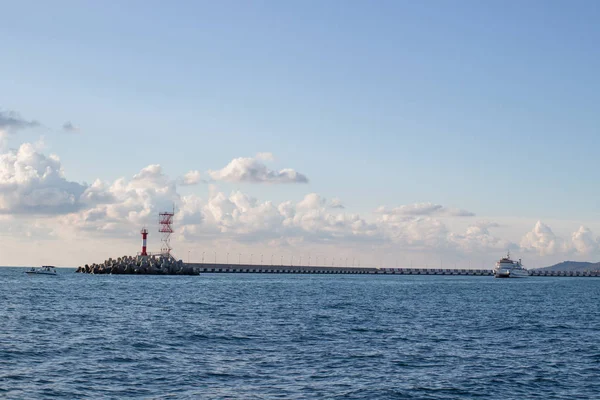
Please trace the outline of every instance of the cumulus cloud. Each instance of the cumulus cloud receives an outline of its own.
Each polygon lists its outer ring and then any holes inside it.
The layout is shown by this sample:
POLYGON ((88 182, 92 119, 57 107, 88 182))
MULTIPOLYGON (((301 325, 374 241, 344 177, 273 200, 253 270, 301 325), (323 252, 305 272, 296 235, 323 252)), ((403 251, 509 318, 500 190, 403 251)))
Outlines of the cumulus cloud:
MULTIPOLYGON (((101 181, 97 181, 85 191, 81 197, 87 208, 64 217, 63 223, 77 229, 107 233, 122 233, 134 227, 155 223, 159 211, 170 210, 174 203, 181 204, 180 197, 176 190, 176 182, 172 181, 164 174, 160 165, 154 164, 142 169, 130 179, 122 178, 115 180, 112 184, 101 181)), ((190 214, 187 207, 186 214, 190 214)))
POLYGON ((80 130, 80 128, 72 123, 71 121, 68 121, 63 124, 62 129, 66 132, 74 133, 75 132, 79 132, 80 130))
POLYGON ((269 153, 259 153, 263 156, 252 158, 245 158, 243 157, 234 159, 226 166, 222 169, 208 172, 209 176, 213 179, 219 181, 254 183, 270 183, 274 184, 281 183, 308 183, 308 177, 292 169, 283 169, 278 171, 269 169, 263 162, 265 158, 264 154, 271 154, 269 153))
POLYGON ((241 242, 292 243, 326 243, 357 240, 374 240, 378 234, 376 226, 364 220, 358 215, 329 212, 324 198, 314 193, 309 194, 297 202, 287 201, 277 204, 270 201, 260 201, 253 197, 239 191, 234 191, 230 195, 214 190, 205 203, 197 202, 193 208, 196 214, 203 214, 198 219, 203 225, 184 229, 187 238, 191 239, 206 232, 214 231, 224 236, 241 242))
POLYGON ((379 207, 376 211, 376 213, 387 215, 408 216, 439 216, 462 217, 467 217, 474 216, 475 214, 466 210, 451 208, 446 208, 441 205, 428 202, 426 203, 416 203, 407 205, 403 205, 394 208, 390 208, 383 206, 379 207))
POLYGON ((12 150, 7 153, 0 154, 0 213, 23 214, 59 214, 72 212, 82 208, 81 196, 86 192, 86 185, 68 181, 64 176, 60 160, 56 155, 45 156, 37 151, 34 145, 27 143, 20 145, 19 150, 12 150))
POLYGON ((32 120, 27 120, 21 117, 18 113, 14 111, 4 110, 0 110, 0 130, 5 130, 9 132, 27 128, 30 128, 39 126, 39 122, 32 120))
POLYGON ((537 252, 540 256, 551 255, 565 251, 565 245, 564 240, 556 236, 550 227, 538 220, 532 231, 523 236, 520 244, 521 248, 528 251, 537 252))
POLYGON ((594 236, 590 229, 584 226, 580 226, 578 230, 572 233, 571 238, 571 247, 575 252, 583 254, 590 254, 598 251, 600 244, 600 239, 595 237, 594 236))
POLYGON ((382 214, 377 220, 378 229, 397 246, 420 249, 429 248, 447 248, 449 231, 445 224, 440 220, 426 216, 402 216, 391 214, 382 214))
POLYGON ((469 226, 464 234, 452 233, 449 236, 449 240, 464 252, 468 253, 485 251, 486 252, 503 251, 518 248, 516 244, 506 240, 496 237, 490 232, 490 228, 498 227, 498 224, 490 221, 479 221, 474 224, 469 226))
MULTIPOLYGON (((388 209, 384 207, 368 219, 360 215, 345 212, 341 201, 335 198, 330 201, 316 193, 309 193, 299 200, 278 202, 262 201, 238 190, 227 195, 211 185, 206 200, 194 195, 181 196, 176 189, 178 185, 194 184, 201 181, 202 176, 199 171, 190 171, 184 177, 173 180, 168 177, 160 164, 148 165, 130 178, 123 177, 110 182, 97 179, 91 185, 73 182, 66 178, 58 157, 53 155, 45 156, 35 145, 25 143, 19 149, 0 154, 0 214, 18 216, 24 220, 30 215, 57 215, 61 232, 70 232, 75 235, 83 231, 114 237, 136 235, 141 226, 156 224, 157 213, 176 205, 177 234, 184 240, 208 239, 213 240, 231 240, 243 243, 258 242, 294 246, 316 244, 349 245, 380 245, 409 250, 459 249, 465 251, 502 247, 504 243, 488 232, 494 223, 476 223, 463 234, 453 234, 439 217, 467 214, 432 203, 422 203, 388 209)), ((275 172, 256 168, 258 158, 267 159, 264 155, 250 161, 253 179, 270 180, 275 172)), ((244 176, 227 171, 226 176, 244 176)))
POLYGON ((330 203, 330 207, 336 209, 344 209, 345 207, 341 200, 338 198, 333 198, 330 203))
POLYGON ((499 226, 494 222, 482 220, 469 225, 465 233, 452 232, 440 217, 454 217, 473 216, 473 213, 462 210, 447 208, 441 205, 430 203, 418 203, 392 208, 381 207, 376 210, 378 229, 394 244, 405 249, 410 249, 428 251, 448 251, 462 253, 477 253, 514 248, 519 246, 509 241, 504 240, 492 234, 489 229, 499 226))
POLYGON ((310 193, 305 195, 304 199, 297 203, 297 208, 302 209, 314 209, 323 208, 326 203, 326 199, 316 193, 310 193))
POLYGON ((183 186, 189 186, 198 184, 202 182, 206 182, 202 179, 202 175, 200 171, 196 170, 192 170, 188 172, 180 179, 179 184, 183 186))
MULTIPOLYGON (((474 215, 469 212, 445 207, 435 203, 419 203, 391 208, 381 207, 369 218, 346 212, 341 201, 335 197, 330 201, 316 193, 309 193, 299 200, 282 202, 262 201, 238 190, 226 194, 213 185, 209 186, 209 195, 203 199, 194 194, 182 196, 177 192, 177 185, 193 184, 202 181, 200 171, 190 171, 184 177, 174 180, 170 179, 159 164, 148 165, 131 177, 108 182, 98 179, 90 185, 70 181, 65 177, 59 157, 52 155, 45 155, 33 144, 25 143, 17 149, 0 154, 0 219, 12 214, 10 224, 40 215, 57 216, 63 229, 75 233, 85 231, 116 236, 127 234, 136 235, 140 226, 156 224, 157 213, 176 205, 177 232, 183 240, 207 239, 212 240, 226 239, 243 243, 257 242, 291 246, 314 244, 353 245, 357 244, 374 245, 410 251, 450 251, 460 253, 493 252, 519 248, 515 243, 498 237, 492 232, 499 224, 491 221, 478 221, 471 224, 462 232, 454 232, 446 225, 457 221, 445 217, 474 215)), ((538 220, 532 231, 525 234, 520 242, 520 250, 546 255, 578 254, 586 255, 599 254, 600 242, 587 227, 581 227, 566 240, 556 236, 550 227, 538 220)), ((26 231, 34 233, 45 230, 43 224, 26 231)))

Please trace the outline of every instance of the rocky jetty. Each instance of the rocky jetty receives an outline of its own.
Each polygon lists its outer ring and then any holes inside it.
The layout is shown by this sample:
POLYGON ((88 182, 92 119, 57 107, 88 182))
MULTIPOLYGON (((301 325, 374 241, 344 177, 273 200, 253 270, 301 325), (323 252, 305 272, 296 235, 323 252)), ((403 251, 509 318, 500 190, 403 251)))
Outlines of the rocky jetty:
POLYGON ((172 257, 162 256, 126 256, 115 259, 110 258, 99 264, 94 263, 90 265, 79 266, 76 271, 78 273, 101 274, 133 274, 156 275, 199 275, 199 270, 191 265, 186 264, 181 260, 176 260, 172 257))

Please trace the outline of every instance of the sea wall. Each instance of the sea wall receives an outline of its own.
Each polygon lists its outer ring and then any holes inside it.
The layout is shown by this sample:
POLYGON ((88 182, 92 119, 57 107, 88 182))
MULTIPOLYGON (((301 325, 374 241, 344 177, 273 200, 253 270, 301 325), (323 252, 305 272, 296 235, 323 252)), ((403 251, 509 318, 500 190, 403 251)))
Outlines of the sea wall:
MULTIPOLYGON (((190 264, 193 268, 201 273, 264 273, 287 274, 365 274, 388 275, 443 275, 494 276, 493 270, 489 269, 462 269, 396 268, 360 267, 305 266, 277 265, 237 264, 198 263, 190 264)), ((582 271, 578 272, 572 271, 546 271, 533 269, 528 271, 530 276, 567 277, 600 277, 600 271, 582 271)))

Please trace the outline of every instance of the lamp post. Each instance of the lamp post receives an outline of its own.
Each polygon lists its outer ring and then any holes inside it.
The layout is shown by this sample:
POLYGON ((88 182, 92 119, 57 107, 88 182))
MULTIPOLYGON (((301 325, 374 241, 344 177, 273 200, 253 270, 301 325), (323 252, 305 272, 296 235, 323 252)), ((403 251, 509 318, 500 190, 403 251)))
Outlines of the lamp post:
POLYGON ((252 264, 252 261, 253 255, 251 252, 250 259, 250 264, 252 264))
POLYGON ((261 262, 260 263, 262 267, 263 264, 263 255, 261 252, 261 262))
POLYGON ((283 255, 281 255, 281 260, 280 264, 282 267, 283 263, 283 255))
POLYGON ((188 265, 190 262, 190 252, 188 249, 188 265))
POLYGON ((205 253, 203 250, 202 255, 202 263, 204 263, 204 259, 205 253))
POLYGON ((228 264, 229 251, 228 253, 227 251, 226 260, 226 264, 228 264))
POLYGON ((293 266, 293 255, 291 255, 290 262, 290 266, 293 266))
POLYGON ((241 253, 239 253, 238 256, 238 265, 241 264, 241 253))
POLYGON ((270 265, 273 265, 273 254, 271 254, 271 261, 270 265))
POLYGON ((315 266, 318 266, 318 254, 316 257, 315 266))
POLYGON ((216 265, 217 259, 216 250, 214 253, 214 262, 216 265))
POLYGON ((312 265, 311 264, 311 257, 309 254, 308 261, 308 266, 312 265))
POLYGON ((302 256, 300 256, 299 259, 299 265, 302 266, 302 256))
POLYGON ((332 268, 334 266, 335 262, 335 257, 333 257, 332 260, 332 268))

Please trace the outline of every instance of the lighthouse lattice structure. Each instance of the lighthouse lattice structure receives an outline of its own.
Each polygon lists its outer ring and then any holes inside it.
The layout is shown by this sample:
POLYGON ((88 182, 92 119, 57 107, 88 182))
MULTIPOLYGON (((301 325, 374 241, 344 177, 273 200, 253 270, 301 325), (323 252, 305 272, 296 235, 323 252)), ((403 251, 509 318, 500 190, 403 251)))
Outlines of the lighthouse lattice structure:
POLYGON ((163 212, 159 213, 159 231, 162 235, 161 239, 162 243, 161 248, 161 253, 166 256, 171 257, 171 252, 172 248, 170 244, 170 237, 173 232, 173 228, 174 208, 172 212, 163 212))
POLYGON ((142 240, 142 249, 141 256, 147 256, 147 239, 148 231, 145 227, 141 230, 142 240))

